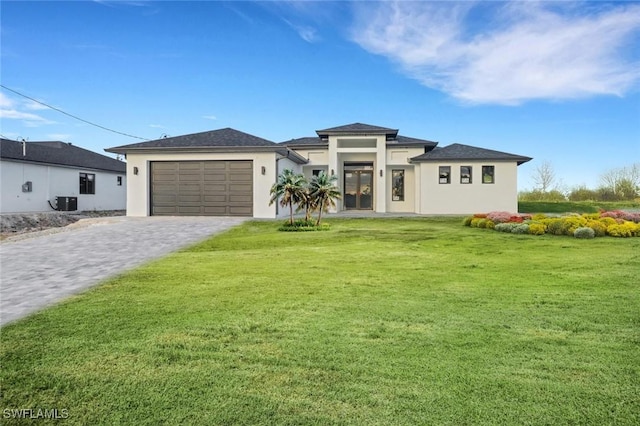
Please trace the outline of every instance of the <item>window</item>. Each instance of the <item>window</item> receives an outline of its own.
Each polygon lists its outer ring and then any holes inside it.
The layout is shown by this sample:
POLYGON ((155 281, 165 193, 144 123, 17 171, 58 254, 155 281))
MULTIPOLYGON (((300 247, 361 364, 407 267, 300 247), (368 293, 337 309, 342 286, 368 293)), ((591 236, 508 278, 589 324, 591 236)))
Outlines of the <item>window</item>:
POLYGON ((392 201, 404 201, 404 170, 392 170, 392 201))
POLYGON ((439 183, 442 184, 449 184, 450 182, 451 171, 451 167, 449 166, 440 166, 439 169, 439 183))
POLYGON ((117 176, 117 186, 122 186, 122 176, 117 176))
POLYGON ((84 173, 80 173, 80 194, 95 194, 95 174, 84 173))
POLYGON ((494 166, 482 166, 482 182, 485 183, 489 184, 493 184, 495 180, 494 171, 494 166))
POLYGON ((460 183, 463 184, 471 184, 472 182, 472 167, 470 166, 461 166, 460 169, 460 183))
POLYGON ((319 176, 319 174, 324 170, 318 169, 313 169, 312 172, 312 176, 319 176))

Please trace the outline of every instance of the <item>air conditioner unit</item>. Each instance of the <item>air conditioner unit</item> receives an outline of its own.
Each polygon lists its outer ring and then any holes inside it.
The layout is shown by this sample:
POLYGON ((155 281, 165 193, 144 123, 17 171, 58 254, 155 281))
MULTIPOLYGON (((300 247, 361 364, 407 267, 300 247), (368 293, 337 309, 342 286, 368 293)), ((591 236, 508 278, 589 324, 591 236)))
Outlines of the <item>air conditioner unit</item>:
POLYGON ((56 209, 59 211, 77 211, 77 197, 57 196, 56 199, 56 209))

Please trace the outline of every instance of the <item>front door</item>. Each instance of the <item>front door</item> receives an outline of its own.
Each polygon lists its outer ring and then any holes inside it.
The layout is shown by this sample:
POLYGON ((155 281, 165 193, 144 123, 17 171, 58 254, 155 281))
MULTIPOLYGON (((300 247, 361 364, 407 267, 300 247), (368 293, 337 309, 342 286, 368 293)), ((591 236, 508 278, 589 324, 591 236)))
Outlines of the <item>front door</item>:
POLYGON ((373 203, 373 171, 369 170, 349 170, 344 173, 345 196, 344 199, 346 209, 372 209, 373 203))

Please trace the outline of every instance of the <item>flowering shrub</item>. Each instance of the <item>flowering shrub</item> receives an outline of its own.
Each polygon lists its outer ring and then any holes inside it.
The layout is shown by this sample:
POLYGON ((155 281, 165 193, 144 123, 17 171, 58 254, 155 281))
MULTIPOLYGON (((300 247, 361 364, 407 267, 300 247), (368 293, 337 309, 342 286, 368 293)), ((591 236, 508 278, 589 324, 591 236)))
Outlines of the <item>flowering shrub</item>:
POLYGON ((586 227, 580 227, 576 229, 575 230, 573 234, 575 238, 584 239, 590 239, 595 238, 595 232, 592 228, 586 227))
POLYGON ((604 217, 599 219, 599 221, 604 224, 605 227, 607 227, 611 225, 614 225, 618 223, 614 218, 608 217, 604 217))
POLYGON ((529 224, 529 233, 533 235, 542 235, 546 233, 547 228, 545 224, 538 222, 534 222, 529 224))
POLYGON ((519 215, 506 212, 496 211, 485 214, 476 214, 463 220, 463 225, 467 226, 490 229, 502 232, 520 234, 542 235, 546 233, 554 235, 566 235, 578 238, 587 238, 602 237, 606 235, 614 237, 640 237, 640 214, 617 211, 613 211, 578 215, 573 214, 562 217, 548 217, 542 214, 530 215, 519 215))
POLYGON ((585 227, 587 223, 587 219, 581 216, 571 216, 563 219, 562 228, 565 234, 569 236, 573 236, 576 229, 581 227, 585 227))
POLYGON ((614 237, 622 237, 624 238, 633 236, 633 229, 629 225, 625 224, 615 224, 607 227, 607 234, 614 237))
POLYGON ((594 231, 596 237, 602 237, 606 235, 606 232, 607 226, 599 220, 595 220, 594 219, 590 220, 587 220, 586 226, 590 228, 594 231))
POLYGON ((494 211, 487 214, 487 218, 488 218, 494 222, 495 224, 511 222, 510 221, 512 214, 508 212, 497 211, 494 211))

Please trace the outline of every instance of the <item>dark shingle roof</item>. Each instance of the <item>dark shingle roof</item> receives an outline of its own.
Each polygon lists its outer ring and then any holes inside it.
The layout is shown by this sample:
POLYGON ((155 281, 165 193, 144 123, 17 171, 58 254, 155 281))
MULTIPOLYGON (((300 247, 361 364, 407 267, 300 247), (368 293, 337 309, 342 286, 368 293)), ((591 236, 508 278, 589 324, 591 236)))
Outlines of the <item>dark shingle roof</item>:
POLYGON ((278 146, 274 142, 230 128, 225 128, 216 130, 173 137, 169 137, 150 141, 121 146, 106 149, 109 152, 125 152, 132 149, 175 148, 194 148, 217 147, 247 147, 278 146))
POLYGON ((531 160, 531 158, 523 156, 492 150, 466 145, 456 143, 442 148, 436 149, 411 159, 412 162, 438 161, 449 160, 465 160, 469 161, 476 160, 517 161, 518 165, 531 160))
POLYGON ((332 134, 348 134, 371 133, 382 133, 393 136, 397 135, 398 129, 392 129, 384 127, 376 126, 360 123, 354 123, 346 125, 315 131, 319 136, 323 135, 332 134))
POLYGON ((434 147, 439 143, 437 142, 427 140, 408 137, 400 135, 397 135, 395 140, 387 141, 387 145, 391 145, 395 144, 402 145, 420 145, 434 147))
POLYGON ((71 166, 80 168, 101 170, 126 173, 126 163, 64 142, 24 142, 24 153, 27 155, 23 155, 23 142, 16 141, 5 139, 0 139, 0 157, 3 159, 55 165, 71 166))
POLYGON ((319 145, 328 145, 328 142, 325 138, 324 140, 318 137, 304 137, 298 138, 282 142, 279 144, 291 147, 296 146, 319 145))
POLYGON ((235 152, 236 150, 245 152, 249 150, 276 152, 300 164, 305 164, 307 160, 293 151, 284 146, 262 138, 230 128, 226 128, 216 130, 180 136, 174 137, 169 137, 155 140, 105 149, 109 152, 124 153, 131 151, 163 149, 169 150, 176 149, 209 149, 216 150, 221 149, 227 151, 235 152))

